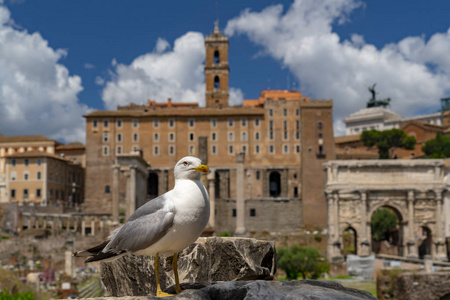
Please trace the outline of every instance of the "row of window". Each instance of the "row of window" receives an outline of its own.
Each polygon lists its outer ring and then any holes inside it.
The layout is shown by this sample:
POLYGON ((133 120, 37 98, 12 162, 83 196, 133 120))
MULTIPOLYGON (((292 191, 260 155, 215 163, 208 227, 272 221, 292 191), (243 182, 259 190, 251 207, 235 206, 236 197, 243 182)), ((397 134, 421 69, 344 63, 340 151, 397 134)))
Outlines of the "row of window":
MULTIPOLYGON (((64 200, 64 198, 65 194, 63 190, 54 190, 55 194, 55 200, 64 200)), ((25 200, 29 198, 29 189, 25 188, 24 190, 23 188, 23 199, 25 200)), ((42 192, 40 188, 37 188, 36 190, 35 197, 37 198, 41 198, 42 196, 42 192)), ((10 191, 10 195, 11 199, 15 199, 16 197, 16 191, 15 189, 11 189, 10 191)), ((53 189, 50 189, 49 192, 49 200, 53 200, 53 189)))
MULTIPOLYGON (((108 146, 103 146, 102 155, 106 156, 110 155, 110 151, 108 146)), ((289 145, 285 144, 282 147, 283 154, 289 154, 290 152, 289 145)), ((168 148, 168 155, 175 155, 175 146, 170 145, 168 148)), ((218 145, 212 145, 210 149, 211 149, 211 154, 218 154, 218 145)), ((235 145, 228 145, 228 154, 235 154, 235 145)), ((275 154, 275 145, 268 145, 268 154, 275 154)), ((160 146, 153 146, 153 155, 160 155, 160 146)), ((195 155, 195 145, 190 145, 188 151, 190 155, 195 155)), ((254 145, 254 153, 257 154, 261 153, 261 145, 254 145)), ((300 153, 300 145, 294 145, 293 147, 294 153, 300 153)), ((118 146, 116 149, 116 154, 122 154, 123 150, 122 146, 118 146)), ((242 144, 241 148, 241 152, 247 153, 247 146, 242 144)), ((133 151, 137 151, 137 146, 133 146, 133 151)))
MULTIPOLYGON (((288 116, 288 110, 289 109, 285 108, 283 110, 283 116, 286 117, 288 116)), ((273 117, 274 113, 273 109, 269 109, 269 116, 272 117, 273 117)), ((299 109, 296 109, 295 112, 295 116, 299 116, 299 109)))
MULTIPOLYGON (((252 208, 249 211, 249 216, 252 217, 256 217, 256 209, 252 208)), ((232 217, 236 217, 237 215, 237 211, 236 209, 232 209, 232 217)))
MULTIPOLYGON (((228 132, 228 141, 235 141, 235 136, 234 132, 228 132)), ((109 133, 106 131, 103 135, 103 142, 105 143, 109 142, 109 133)), ((215 132, 211 132, 211 141, 218 141, 218 134, 215 132)), ((241 132, 240 141, 247 141, 247 132, 241 132)), ((132 138, 132 142, 139 142, 139 137, 138 133, 133 133, 132 138)), ((169 142, 175 142, 175 133, 169 133, 169 142)), ((153 140, 155 142, 159 142, 160 138, 159 133, 154 133, 153 140)), ((189 133, 188 136, 189 141, 195 141, 195 133, 189 133)), ((259 132, 254 132, 254 140, 259 141, 261 136, 259 132)), ((120 132, 117 136, 117 142, 123 142, 123 136, 120 132)), ((289 136, 287 131, 283 131, 283 140, 288 140, 289 136)), ((270 130, 269 135, 269 139, 272 140, 274 139, 274 132, 270 130)), ((299 130, 295 134, 295 139, 299 141, 300 135, 299 130)))
MULTIPOLYGON (((17 163, 16 159, 11 159, 11 166, 14 167, 18 164, 17 163)), ((24 166, 29 166, 30 161, 28 160, 30 159, 24 159, 24 166)), ((42 159, 38 158, 36 162, 38 166, 41 166, 42 162, 42 159)))
MULTIPOLYGON (((218 121, 217 119, 212 119, 210 120, 211 126, 213 128, 217 127, 218 121)), ((248 123, 248 119, 242 119, 241 118, 240 123, 242 127, 246 127, 248 123)), ((234 127, 235 121, 235 120, 230 118, 227 122, 229 128, 230 127, 234 127)), ((139 124, 139 120, 137 119, 133 119, 132 122, 132 127, 137 128, 139 124)), ((175 123, 177 122, 173 119, 169 119, 168 122, 169 127, 175 127, 175 123)), ((195 119, 189 119, 188 122, 189 127, 195 127, 195 119)), ((122 128, 123 126, 123 121, 121 120, 117 120, 116 123, 116 127, 118 128, 122 128)), ((103 128, 109 128, 109 124, 110 124, 109 120, 104 120, 102 122, 103 124, 103 128)), ((160 123, 158 119, 154 119, 153 121, 153 125, 155 128, 159 127, 160 123)), ((257 118, 253 120, 254 122, 254 126, 256 127, 260 126, 260 119, 257 118)), ((99 126, 99 121, 97 120, 93 120, 93 128, 98 128, 99 126)))

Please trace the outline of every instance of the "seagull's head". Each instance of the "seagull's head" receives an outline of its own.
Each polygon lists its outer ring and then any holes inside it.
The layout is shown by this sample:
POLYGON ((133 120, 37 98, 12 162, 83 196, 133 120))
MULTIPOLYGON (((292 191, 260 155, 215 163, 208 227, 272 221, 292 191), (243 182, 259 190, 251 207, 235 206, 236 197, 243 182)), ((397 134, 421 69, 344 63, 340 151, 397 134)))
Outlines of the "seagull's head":
POLYGON ((199 180, 201 172, 205 174, 209 172, 209 168, 205 165, 201 164, 201 160, 198 158, 190 156, 187 156, 178 161, 175 166, 174 171, 175 179, 184 179, 199 180))

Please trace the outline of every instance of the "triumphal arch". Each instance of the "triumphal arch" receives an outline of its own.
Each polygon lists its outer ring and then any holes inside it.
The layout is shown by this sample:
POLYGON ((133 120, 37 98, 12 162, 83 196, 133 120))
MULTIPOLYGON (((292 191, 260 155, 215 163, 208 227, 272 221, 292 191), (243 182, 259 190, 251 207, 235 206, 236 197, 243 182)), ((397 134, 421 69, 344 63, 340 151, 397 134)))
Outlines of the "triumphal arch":
POLYGON ((434 259, 447 260, 445 237, 446 222, 445 217, 449 209, 448 205, 449 195, 448 188, 445 183, 445 165, 443 160, 435 159, 418 159, 416 160, 362 160, 330 161, 325 164, 327 175, 327 182, 325 190, 328 212, 328 256, 331 261, 338 261, 343 259, 343 232, 351 228, 355 233, 355 251, 357 255, 364 256, 370 255, 372 251, 371 218, 375 211, 381 207, 387 207, 398 215, 398 227, 399 255, 411 258, 418 258, 421 239, 420 234, 427 231, 429 242, 429 253, 434 259))

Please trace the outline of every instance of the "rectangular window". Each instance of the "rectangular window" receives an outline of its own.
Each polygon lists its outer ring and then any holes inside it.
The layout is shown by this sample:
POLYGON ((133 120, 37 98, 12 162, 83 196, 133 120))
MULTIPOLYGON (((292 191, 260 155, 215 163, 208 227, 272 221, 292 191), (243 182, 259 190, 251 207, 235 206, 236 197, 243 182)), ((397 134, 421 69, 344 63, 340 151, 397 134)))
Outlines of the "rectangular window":
POLYGON ((122 120, 117 120, 117 127, 120 128, 122 127, 122 120))
POLYGON ((117 134, 117 140, 118 142, 122 142, 122 134, 118 133, 120 134, 117 134))
POLYGON ((103 149, 103 155, 106 156, 108 155, 109 151, 108 146, 104 146, 103 149))
POLYGON ((255 145, 255 153, 259 154, 260 152, 260 146, 259 145, 255 145))
POLYGON ((37 173, 37 176, 36 176, 39 181, 41 178, 41 173, 39 170, 37 173))
POLYGON ((241 141, 246 141, 247 139, 247 132, 242 132, 241 135, 241 141))
POLYGON ((299 130, 300 122, 299 120, 296 120, 296 129, 299 130))
POLYGON ((108 142, 109 136, 108 138, 108 133, 106 132, 104 132, 103 137, 103 142, 108 142))
POLYGON ((233 127, 234 123, 233 119, 228 119, 228 125, 229 127, 233 127))
POLYGON ((288 124, 287 126, 287 122, 285 119, 283 122, 283 129, 286 130, 287 130, 288 124))
POLYGON ((259 132, 255 132, 255 140, 259 141, 260 139, 260 133, 259 132))
POLYGON ((296 140, 299 140, 300 132, 298 131, 296 131, 296 135, 295 136, 296 140))
POLYGON ((174 127, 175 123, 175 120, 173 119, 169 119, 169 127, 174 127))
POLYGON ((273 130, 273 122, 271 119, 269 122, 269 129, 272 130, 273 130))
POLYGON ((189 133, 189 141, 194 141, 195 139, 194 133, 189 133))
POLYGON ((28 189, 23 189, 23 197, 24 199, 28 199, 28 189))
POLYGON ((159 127, 159 120, 155 119, 154 122, 154 127, 159 127))
POLYGON ((24 172, 24 180, 29 180, 29 173, 28 172, 24 172))
POLYGON ((284 131, 284 135, 283 136, 284 140, 288 140, 288 132, 286 131, 284 131))
POLYGON ((288 145, 284 144, 286 145, 283 145, 283 152, 284 154, 288 154, 289 153, 289 149, 288 145))
POLYGON ((245 153, 246 153, 247 147, 248 146, 244 145, 242 147, 242 152, 245 153))
POLYGON ((287 116, 287 110, 285 107, 283 110, 283 116, 287 116))
POLYGON ((256 179, 259 180, 260 180, 260 171, 256 171, 256 179))
POLYGON ((215 119, 211 119, 211 127, 215 128, 217 125, 217 120, 215 119))
POLYGON ((296 153, 300 153, 300 146, 298 145, 294 146, 296 147, 296 153))
POLYGON ((27 166, 29 166, 29 159, 25 159, 24 161, 24 165, 27 166))
POLYGON ((250 208, 250 217, 255 217, 256 215, 256 209, 252 208, 251 210, 250 208))
POLYGON ((237 212, 236 209, 232 209, 232 217, 236 217, 237 212))
POLYGON ((274 153, 274 145, 269 145, 269 153, 272 154, 274 153))
POLYGON ((169 146, 169 153, 170 155, 174 155, 174 146, 169 146))
POLYGON ((159 147, 158 146, 154 146, 154 155, 159 155, 159 147))
POLYGON ((233 154, 234 150, 233 145, 229 145, 229 154, 233 154))
POLYGON ((296 113, 295 111, 296 116, 299 116, 299 109, 296 109, 296 113))
POLYGON ((211 140, 214 141, 218 140, 217 139, 217 135, 216 132, 212 132, 211 136, 211 140))
POLYGON ((109 121, 108 120, 104 120, 103 122, 103 126, 106 127, 110 126, 109 125, 109 121))
POLYGON ((154 133, 154 142, 159 142, 159 134, 158 133, 154 133))
POLYGON ((39 158, 37 160, 37 165, 40 166, 41 166, 42 162, 42 160, 43 159, 39 158))
POLYGON ((170 142, 174 141, 174 133, 169 133, 169 141, 172 141, 170 142))
POLYGON ((216 154, 217 152, 216 153, 217 150, 215 145, 213 145, 211 149, 212 154, 216 154))
POLYGON ((11 172, 11 180, 14 181, 16 180, 17 176, 17 175, 16 171, 12 171, 14 172, 11 172))
POLYGON ((269 134, 269 139, 272 140, 274 139, 274 135, 273 131, 270 131, 269 134))
POLYGON ((133 142, 138 142, 138 135, 139 134, 135 133, 133 135, 133 142))
POLYGON ((16 159, 12 159, 11 162, 12 167, 15 167, 16 165, 16 159))
POLYGON ((234 133, 233 132, 229 132, 228 135, 228 141, 234 141, 234 133))
POLYGON ((15 189, 11 189, 10 192, 11 198, 15 198, 16 196, 16 190, 15 189))
POLYGON ((269 116, 271 116, 272 118, 273 114, 273 110, 271 109, 269 109, 269 116))
POLYGON ((255 126, 258 127, 260 125, 260 121, 257 117, 254 121, 255 122, 255 126))
POLYGON ((189 127, 194 127, 195 123, 195 120, 193 119, 189 119, 189 127))
POLYGON ((241 119, 241 123, 242 127, 246 127, 247 125, 247 120, 245 119, 241 119))
POLYGON ((117 148, 117 152, 116 150, 117 154, 121 154, 122 152, 122 148, 123 147, 119 146, 117 148))
POLYGON ((195 149, 193 145, 192 145, 190 146, 189 147, 189 154, 194 155, 195 153, 195 149))
POLYGON ((93 127, 96 128, 98 127, 98 121, 97 120, 93 120, 93 127))
POLYGON ((133 121, 133 127, 136 127, 134 128, 138 127, 139 121, 138 123, 138 119, 133 119, 132 123, 133 121))

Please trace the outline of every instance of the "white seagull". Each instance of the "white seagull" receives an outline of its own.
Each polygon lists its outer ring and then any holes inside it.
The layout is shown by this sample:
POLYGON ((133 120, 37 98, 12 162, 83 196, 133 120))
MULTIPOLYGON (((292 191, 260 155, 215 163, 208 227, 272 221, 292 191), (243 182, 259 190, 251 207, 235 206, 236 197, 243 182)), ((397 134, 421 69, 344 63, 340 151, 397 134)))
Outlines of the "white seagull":
POLYGON ((174 169, 175 185, 173 189, 143 205, 134 212, 123 226, 117 229, 101 244, 83 251, 75 252, 74 257, 91 256, 85 263, 97 261, 115 259, 129 253, 137 255, 155 256, 154 266, 156 275, 157 287, 157 296, 171 296, 160 289, 158 255, 173 256, 172 268, 174 272, 176 293, 181 293, 177 268, 177 256, 179 252, 196 241, 206 227, 210 214, 210 206, 208 193, 200 180, 201 173, 209 173, 208 167, 202 164, 199 158, 188 156, 179 160, 174 169))

